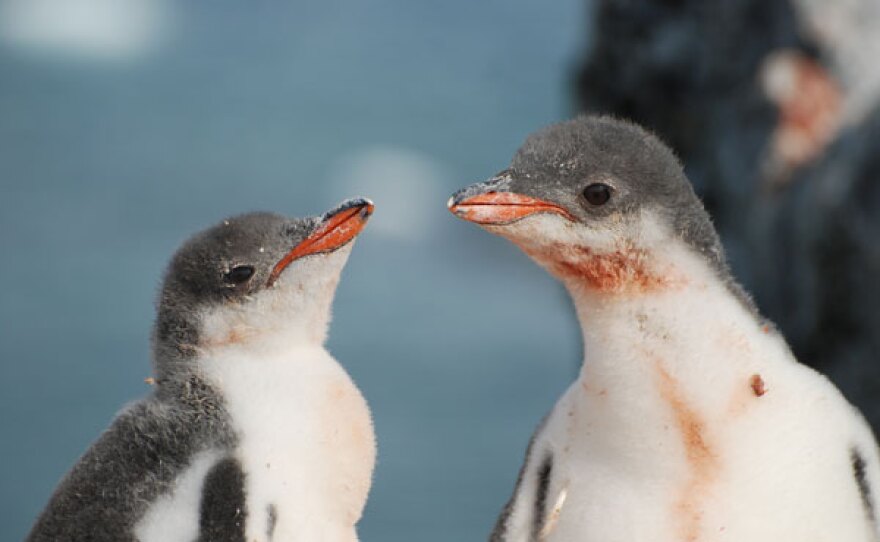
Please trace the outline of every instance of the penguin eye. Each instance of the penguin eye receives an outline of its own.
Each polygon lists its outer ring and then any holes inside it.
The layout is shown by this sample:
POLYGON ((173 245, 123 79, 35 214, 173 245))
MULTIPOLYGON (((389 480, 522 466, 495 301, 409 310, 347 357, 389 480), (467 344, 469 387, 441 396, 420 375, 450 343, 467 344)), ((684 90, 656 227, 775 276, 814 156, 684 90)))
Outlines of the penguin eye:
POLYGON ((612 189, 609 185, 602 183, 594 183, 587 186, 583 191, 583 195, 588 203, 594 206, 601 206, 608 202, 611 196, 612 189))
POLYGON ((244 265, 242 266, 236 266, 226 274, 224 278, 228 283, 235 284, 240 284, 246 282, 251 278, 255 271, 254 267, 244 265))

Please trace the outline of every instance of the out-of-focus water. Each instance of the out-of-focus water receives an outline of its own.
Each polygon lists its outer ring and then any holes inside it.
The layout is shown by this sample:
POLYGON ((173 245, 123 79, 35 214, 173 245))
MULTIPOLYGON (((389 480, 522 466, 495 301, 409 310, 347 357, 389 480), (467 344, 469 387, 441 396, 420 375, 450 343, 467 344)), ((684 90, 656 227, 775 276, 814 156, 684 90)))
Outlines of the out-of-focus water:
MULTIPOLYGON (((131 30, 109 36, 77 51, 76 35, 54 45, 29 34, 9 36, 10 28, 32 28, 11 19, 17 10, 0 10, 0 92, 0 282, 0 541, 21 539, 61 476, 125 403, 146 393, 153 300, 162 269, 180 240, 229 214, 261 209, 293 214, 318 214, 348 196, 359 194, 375 198, 377 214, 356 247, 338 291, 329 347, 355 378, 372 406, 379 440, 379 460, 361 534, 365 541, 483 540, 512 488, 530 432, 575 374, 580 353, 578 330, 563 290, 512 246, 450 216, 444 207, 450 191, 501 170, 528 131, 567 116, 567 71, 582 41, 586 15, 581 0, 514 0, 414 2, 408 0, 182 3, 139 0, 157 9, 135 44, 118 45, 131 30)), ((109 18, 101 23, 110 30, 132 22, 109 18)), ((0 0, 0 8, 20 4, 20 0, 0 0)))

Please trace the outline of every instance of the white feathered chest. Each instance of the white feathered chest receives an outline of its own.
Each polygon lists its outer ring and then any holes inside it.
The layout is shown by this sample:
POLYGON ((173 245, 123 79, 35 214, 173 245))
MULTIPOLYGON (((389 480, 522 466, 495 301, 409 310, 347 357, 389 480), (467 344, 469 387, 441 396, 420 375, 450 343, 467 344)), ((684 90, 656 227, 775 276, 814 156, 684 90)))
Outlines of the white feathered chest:
MULTIPOLYGON (((360 517, 367 498, 375 459, 375 439, 369 411, 364 399, 345 371, 322 347, 291 348, 269 356, 235 359, 216 358, 205 364, 205 371, 220 389, 239 440, 236 452, 245 472, 246 482, 245 493, 249 509, 257 511, 274 507, 276 514, 273 540, 301 539, 320 540, 354 540, 354 525, 360 517)), ((251 521, 247 527, 248 540, 257 540, 268 529, 258 521, 251 521)), ((237 356, 231 351, 227 357, 237 356)))

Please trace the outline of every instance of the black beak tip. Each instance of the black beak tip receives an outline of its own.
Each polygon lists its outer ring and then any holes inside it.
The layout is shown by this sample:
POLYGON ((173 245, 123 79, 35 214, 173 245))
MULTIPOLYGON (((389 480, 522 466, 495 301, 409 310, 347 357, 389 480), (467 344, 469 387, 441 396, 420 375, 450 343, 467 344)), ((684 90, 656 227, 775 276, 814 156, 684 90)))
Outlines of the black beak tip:
POLYGON ((447 208, 451 210, 454 207, 463 201, 464 197, 463 196, 463 192, 467 189, 460 189, 451 195, 447 202, 447 208))
POLYGON ((507 191, 510 178, 510 173, 506 169, 487 181, 480 182, 464 187, 453 193, 447 202, 447 207, 451 210, 458 205, 470 198, 478 195, 489 194, 507 191))
POLYGON ((367 198, 361 197, 356 197, 344 201, 336 207, 325 213, 322 219, 326 220, 342 212, 355 208, 360 208, 360 216, 365 219, 370 217, 373 213, 374 205, 373 201, 367 198))
POLYGON ((468 199, 476 195, 496 192, 485 184, 487 183, 478 183, 463 188, 453 193, 447 202, 447 208, 451 209, 468 199))

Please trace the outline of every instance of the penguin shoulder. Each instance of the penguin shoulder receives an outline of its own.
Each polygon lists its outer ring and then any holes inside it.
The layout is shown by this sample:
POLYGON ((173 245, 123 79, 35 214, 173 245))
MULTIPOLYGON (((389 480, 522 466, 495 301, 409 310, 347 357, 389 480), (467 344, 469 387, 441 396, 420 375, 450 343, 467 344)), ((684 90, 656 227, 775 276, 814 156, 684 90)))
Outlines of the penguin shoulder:
POLYGON ((80 539, 122 539, 127 535, 150 504, 170 488, 178 474, 187 467, 196 451, 226 438, 220 434, 212 435, 208 428, 218 430, 224 426, 221 414, 194 410, 189 407, 160 400, 153 395, 124 407, 110 425, 64 477, 31 531, 28 541, 80 539))

